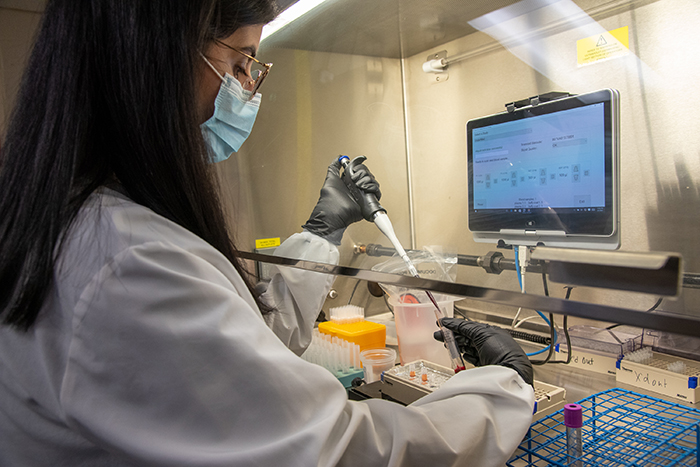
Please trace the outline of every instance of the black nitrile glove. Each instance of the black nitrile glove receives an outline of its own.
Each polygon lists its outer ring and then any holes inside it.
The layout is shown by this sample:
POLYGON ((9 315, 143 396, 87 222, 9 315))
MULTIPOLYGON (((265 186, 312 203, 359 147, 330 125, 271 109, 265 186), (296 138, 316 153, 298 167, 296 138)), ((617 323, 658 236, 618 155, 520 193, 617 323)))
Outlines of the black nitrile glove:
MULTIPOLYGON (((454 318, 441 318, 442 325, 453 332, 457 345, 463 353, 463 359, 476 366, 493 365, 499 365, 508 367, 516 371, 528 384, 533 385, 533 371, 531 363, 525 353, 508 332, 503 329, 485 324, 454 318)), ((436 331, 434 335, 435 339, 442 342, 443 338, 441 331, 436 331)))
MULTIPOLYGON (((319 199, 309 219, 302 227, 306 230, 327 239, 333 243, 339 245, 344 231, 351 224, 363 219, 362 211, 360 203, 364 203, 362 199, 356 199, 340 176, 341 164, 337 158, 328 167, 326 179, 321 190, 319 199)), ((352 179, 356 186, 361 190, 368 193, 374 193, 378 200, 381 196, 378 183, 367 167, 362 164, 354 166, 352 179)))

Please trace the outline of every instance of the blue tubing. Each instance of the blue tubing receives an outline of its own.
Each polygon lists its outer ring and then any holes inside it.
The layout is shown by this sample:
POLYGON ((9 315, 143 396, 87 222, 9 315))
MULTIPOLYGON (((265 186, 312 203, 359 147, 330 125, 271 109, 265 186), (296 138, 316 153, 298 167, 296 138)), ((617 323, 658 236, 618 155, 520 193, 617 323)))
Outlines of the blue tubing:
MULTIPOLYGON (((522 281, 519 262, 519 258, 518 247, 514 245, 516 272, 521 291, 525 293, 522 285, 522 281)), ((552 344, 554 344, 557 340, 557 333, 555 328, 554 331, 554 338, 552 343, 540 350, 530 353, 526 353, 527 356, 532 356, 537 355, 549 350, 552 344)), ((550 322, 544 314, 538 310, 535 310, 538 315, 547 323, 547 325, 553 328, 552 324, 550 322)))

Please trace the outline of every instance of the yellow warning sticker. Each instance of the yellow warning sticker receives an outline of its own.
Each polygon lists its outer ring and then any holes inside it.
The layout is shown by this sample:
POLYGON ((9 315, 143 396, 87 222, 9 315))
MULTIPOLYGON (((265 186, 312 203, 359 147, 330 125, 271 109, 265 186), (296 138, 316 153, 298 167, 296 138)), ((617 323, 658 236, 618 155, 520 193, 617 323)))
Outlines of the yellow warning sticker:
POLYGON ((279 237, 275 237, 277 238, 256 239, 255 244, 257 249, 269 248, 273 248, 279 246, 281 242, 279 237))
POLYGON ((618 57, 625 55, 629 52, 629 35, 628 26, 620 28, 583 39, 577 41, 577 57, 579 66, 591 64, 596 62, 618 57))

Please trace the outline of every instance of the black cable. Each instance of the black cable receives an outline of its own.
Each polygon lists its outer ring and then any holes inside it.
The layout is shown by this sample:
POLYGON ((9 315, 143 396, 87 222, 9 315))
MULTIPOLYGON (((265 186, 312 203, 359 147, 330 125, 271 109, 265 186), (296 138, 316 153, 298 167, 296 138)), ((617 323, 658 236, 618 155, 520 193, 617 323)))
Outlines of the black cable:
POLYGON ((663 300, 663 297, 662 297, 657 300, 657 301, 652 307, 647 310, 647 312, 652 312, 656 310, 659 307, 663 300))
MULTIPOLYGON (((652 312, 656 310, 661 304, 663 300, 663 296, 657 300, 653 306, 649 308, 646 312, 652 312)), ((614 324, 607 327, 606 329, 609 330, 613 329, 622 325, 622 324, 617 323, 619 324, 614 324)))
POLYGON ((395 316, 394 310, 392 306, 390 305, 387 297, 389 296, 385 293, 382 294, 384 295, 382 295, 385 302, 385 304, 393 316, 395 316))
MULTIPOLYGON (((572 357, 571 342, 568 330, 568 316, 565 315, 563 319, 563 329, 565 336, 568 353, 566 361, 550 361, 552 355, 556 344, 554 341, 554 321, 553 314, 550 312, 550 332, 552 344, 551 345, 547 356, 544 360, 538 361, 530 361, 534 365, 543 365, 547 363, 553 363, 570 364, 572 357)), ((542 272, 543 285, 545 296, 549 296, 548 285, 545 272, 542 272)), ((567 291, 565 299, 568 300, 574 287, 567 286, 567 291)))
MULTIPOLYGON (((554 326, 555 324, 553 314, 549 312, 550 332, 550 341, 549 350, 547 356, 544 360, 531 360, 531 365, 543 365, 549 362, 553 354, 555 342, 555 335, 554 337, 555 330, 554 326)), ((543 269, 542 273, 543 287, 545 296, 549 296, 549 292, 548 287, 545 271, 543 269)))
MULTIPOLYGON (((564 314, 563 321, 563 329, 565 336, 566 343, 568 352, 566 361, 555 361, 549 363, 569 364, 572 359, 572 353, 571 341, 568 329, 568 316, 564 314)), ((565 298, 567 300, 569 299, 573 288, 572 286, 566 286, 567 292, 565 298)))
POLYGON ((543 365, 549 362, 552 356, 554 349, 555 342, 554 341, 554 323, 553 314, 549 312, 550 328, 550 342, 551 342, 547 356, 544 360, 539 360, 531 361, 531 365, 543 365))
POLYGON ((543 284, 543 288, 545 296, 549 296, 548 282, 547 281, 546 274, 544 271, 541 273, 543 284))
POLYGON ((357 280, 355 285, 352 291, 347 304, 350 305, 351 303, 351 301, 357 289, 359 284, 362 281, 358 280, 357 280))
POLYGON ((551 343, 551 339, 540 335, 525 332, 514 329, 504 329, 514 338, 531 342, 547 346, 551 343))

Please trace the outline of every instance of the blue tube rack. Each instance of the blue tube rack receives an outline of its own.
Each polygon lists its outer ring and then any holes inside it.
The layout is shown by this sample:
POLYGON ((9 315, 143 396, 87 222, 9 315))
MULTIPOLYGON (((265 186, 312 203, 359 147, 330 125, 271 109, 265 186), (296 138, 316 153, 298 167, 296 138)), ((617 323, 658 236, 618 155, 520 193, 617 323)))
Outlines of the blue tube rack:
POLYGON ((687 466, 700 467, 700 410, 637 393, 619 388, 615 388, 591 396, 578 402, 583 407, 583 425, 582 429, 583 453, 580 459, 567 458, 566 433, 562 409, 532 424, 525 438, 507 463, 508 467, 534 466, 561 467, 572 465, 579 459, 584 466, 687 466))

